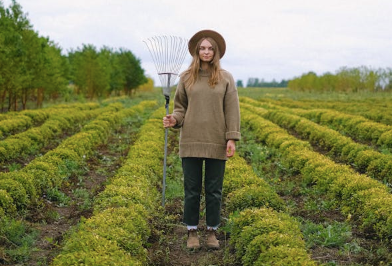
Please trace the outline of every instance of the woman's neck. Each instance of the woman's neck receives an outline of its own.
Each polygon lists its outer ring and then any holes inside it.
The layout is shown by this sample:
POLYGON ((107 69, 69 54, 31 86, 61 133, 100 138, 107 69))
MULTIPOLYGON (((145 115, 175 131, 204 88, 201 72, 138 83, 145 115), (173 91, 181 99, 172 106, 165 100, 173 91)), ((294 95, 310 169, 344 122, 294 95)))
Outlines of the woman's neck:
POLYGON ((208 70, 209 68, 209 63, 207 62, 202 62, 201 65, 201 69, 204 70, 208 70))

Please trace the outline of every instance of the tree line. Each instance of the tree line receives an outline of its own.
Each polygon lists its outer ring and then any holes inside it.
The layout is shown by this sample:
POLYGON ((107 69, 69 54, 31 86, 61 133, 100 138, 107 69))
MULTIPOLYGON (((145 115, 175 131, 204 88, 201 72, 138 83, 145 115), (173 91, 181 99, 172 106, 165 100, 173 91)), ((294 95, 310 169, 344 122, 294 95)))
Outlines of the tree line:
POLYGON ((313 72, 309 72, 299 77, 292 79, 288 82, 288 87, 293 90, 298 91, 307 91, 330 92, 365 92, 388 91, 392 91, 392 68, 381 69, 383 68, 375 69, 364 66, 352 68, 342 67, 334 74, 328 72, 320 76, 313 72))
POLYGON ((278 88, 287 87, 288 83, 288 80, 284 80, 283 78, 280 82, 278 82, 274 79, 271 81, 270 82, 263 79, 255 78, 249 78, 247 82, 247 87, 255 87, 274 88, 278 88))
POLYGON ((145 76, 139 59, 130 51, 124 48, 116 49, 105 47, 98 49, 90 44, 83 44, 81 48, 73 49, 64 55, 58 44, 46 37, 41 36, 34 29, 27 17, 23 12, 20 4, 13 0, 9 7, 4 7, 3 1, 0 1, 0 110, 13 110, 26 109, 28 102, 34 102, 37 107, 42 107, 43 100, 55 100, 61 96, 65 99, 76 96, 91 99, 112 95, 129 94, 136 89, 139 85, 152 83, 145 76))

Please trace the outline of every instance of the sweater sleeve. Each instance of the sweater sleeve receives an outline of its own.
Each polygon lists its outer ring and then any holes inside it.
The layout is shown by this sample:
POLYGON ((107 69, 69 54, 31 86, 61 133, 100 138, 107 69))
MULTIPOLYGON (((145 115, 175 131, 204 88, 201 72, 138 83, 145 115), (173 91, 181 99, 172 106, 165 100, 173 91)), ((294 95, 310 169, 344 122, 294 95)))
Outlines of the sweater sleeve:
POLYGON ((240 125, 240 113, 238 93, 234 80, 231 74, 228 73, 228 79, 227 88, 224 105, 225 110, 226 134, 226 140, 241 140, 240 125))
POLYGON ((185 114, 187 110, 188 105, 188 101, 185 89, 185 86, 182 78, 180 78, 180 80, 177 86, 174 99, 174 107, 172 115, 176 119, 177 123, 174 127, 174 128, 178 128, 182 127, 185 116, 185 114))

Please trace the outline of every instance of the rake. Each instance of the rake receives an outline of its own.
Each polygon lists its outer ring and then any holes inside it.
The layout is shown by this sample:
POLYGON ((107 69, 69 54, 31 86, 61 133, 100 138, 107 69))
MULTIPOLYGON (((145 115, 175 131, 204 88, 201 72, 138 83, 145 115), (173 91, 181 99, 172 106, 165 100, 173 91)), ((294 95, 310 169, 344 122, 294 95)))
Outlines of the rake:
MULTIPOLYGON (((173 36, 154 36, 143 41, 146 45, 154 62, 162 87, 163 94, 165 98, 166 115, 169 115, 169 107, 171 88, 174 84, 184 60, 188 50, 188 40, 181 37, 173 36)), ((165 204, 166 176, 167 152, 167 148, 168 128, 165 128, 165 135, 164 158, 163 174, 162 197, 162 206, 166 205, 165 204)))

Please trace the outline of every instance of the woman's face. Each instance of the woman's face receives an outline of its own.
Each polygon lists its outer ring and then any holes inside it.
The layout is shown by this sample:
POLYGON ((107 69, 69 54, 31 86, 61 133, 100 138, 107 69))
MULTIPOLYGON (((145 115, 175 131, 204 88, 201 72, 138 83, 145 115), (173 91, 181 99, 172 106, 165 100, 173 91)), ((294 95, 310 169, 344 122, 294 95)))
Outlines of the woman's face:
POLYGON ((202 62, 209 62, 213 59, 214 55, 214 50, 211 43, 207 40, 206 39, 202 41, 199 48, 199 57, 202 62))

